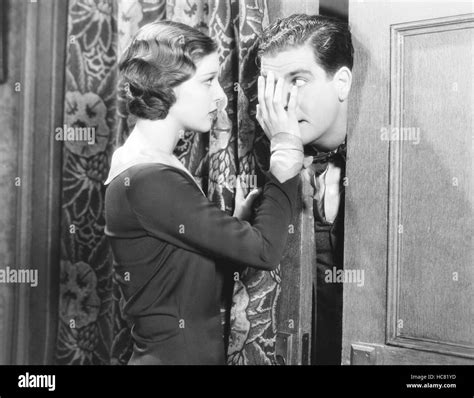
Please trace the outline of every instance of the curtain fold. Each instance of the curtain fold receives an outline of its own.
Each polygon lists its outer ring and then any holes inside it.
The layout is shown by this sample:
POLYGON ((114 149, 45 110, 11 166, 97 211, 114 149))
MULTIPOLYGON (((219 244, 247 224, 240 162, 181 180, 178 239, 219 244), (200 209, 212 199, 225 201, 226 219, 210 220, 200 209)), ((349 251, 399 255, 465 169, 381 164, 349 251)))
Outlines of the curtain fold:
MULTIPOLYGON (((118 83, 117 65, 120 55, 140 26, 156 20, 170 19, 193 26, 214 38, 219 46, 220 68, 219 79, 227 97, 227 119, 220 120, 209 134, 197 134, 188 130, 176 148, 176 155, 191 172, 214 203, 229 214, 233 211, 234 185, 224 183, 239 175, 254 176, 263 184, 262 170, 268 169, 268 142, 255 121, 255 106, 257 99, 256 81, 258 70, 255 60, 257 38, 268 21, 267 0, 117 0, 71 0, 69 5, 64 127, 93 127, 97 136, 94 144, 65 141, 63 151, 63 183, 61 238, 60 318, 55 360, 59 364, 126 364, 131 353, 129 325, 120 310, 120 294, 113 277, 112 258, 104 233, 104 212, 105 180, 113 150, 123 143, 133 126, 133 120, 128 116, 118 83)), ((229 364, 274 364, 277 307, 281 282, 279 268, 271 272, 258 271, 247 268, 239 271, 223 265, 224 294, 222 304, 223 321, 229 364)))

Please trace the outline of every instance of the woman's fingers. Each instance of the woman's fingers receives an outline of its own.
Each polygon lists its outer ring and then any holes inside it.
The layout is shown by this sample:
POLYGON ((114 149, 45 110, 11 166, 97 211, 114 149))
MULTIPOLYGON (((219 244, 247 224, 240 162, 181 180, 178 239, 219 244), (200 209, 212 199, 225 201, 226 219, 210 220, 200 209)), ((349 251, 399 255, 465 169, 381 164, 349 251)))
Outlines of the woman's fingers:
POLYGON ((296 116, 297 100, 298 91, 298 87, 296 85, 292 87, 288 104, 288 110, 287 114, 288 116, 288 120, 289 132, 301 138, 301 133, 299 128, 299 124, 296 116))
POLYGON ((280 78, 279 78, 275 87, 275 89, 272 104, 275 113, 280 120, 285 116, 284 112, 285 112, 284 108, 282 104, 282 97, 283 93, 284 79, 280 78))
POLYGON ((257 104, 256 107, 256 118, 262 128, 264 128, 263 121, 262 113, 261 112, 261 108, 259 104, 257 104))
POLYGON ((273 104, 274 92, 275 87, 274 76, 272 72, 268 72, 266 79, 265 86, 265 92, 264 96, 266 109, 268 116, 271 120, 275 120, 276 118, 276 113, 275 113, 273 104))
POLYGON ((279 78, 275 85, 274 74, 269 71, 265 78, 261 76, 258 79, 258 95, 259 105, 258 103, 256 118, 267 136, 271 140, 276 133, 284 131, 298 135, 300 134, 298 122, 296 116, 298 86, 292 86, 287 108, 286 97, 286 93, 283 99, 284 87, 285 83, 283 78, 279 78))
POLYGON ((257 106, 257 120, 262 128, 266 136, 270 139, 272 138, 270 131, 267 124, 268 117, 268 113, 265 100, 265 78, 262 76, 258 76, 258 100, 259 104, 257 106))
POLYGON ((262 191, 262 188, 255 188, 245 197, 244 193, 244 189, 240 180, 241 176, 238 176, 236 180, 235 201, 234 211, 233 215, 241 220, 247 220, 250 218, 252 211, 252 206, 255 200, 259 195, 262 191))
POLYGON ((296 117, 296 107, 297 101, 298 87, 295 85, 294 84, 291 90, 288 105, 288 113, 290 117, 296 117))
POLYGON ((244 194, 242 186, 241 188, 240 180, 238 177, 236 180, 236 185, 235 200, 236 204, 239 203, 239 204, 243 202, 244 200, 244 194))
POLYGON ((267 116, 267 111, 265 101, 265 80, 263 76, 259 76, 258 79, 258 99, 261 117, 266 118, 267 116))
POLYGON ((262 115, 262 112, 259 104, 257 104, 256 109, 256 118, 258 122, 263 130, 266 136, 270 139, 272 138, 267 125, 266 126, 265 120, 262 115))

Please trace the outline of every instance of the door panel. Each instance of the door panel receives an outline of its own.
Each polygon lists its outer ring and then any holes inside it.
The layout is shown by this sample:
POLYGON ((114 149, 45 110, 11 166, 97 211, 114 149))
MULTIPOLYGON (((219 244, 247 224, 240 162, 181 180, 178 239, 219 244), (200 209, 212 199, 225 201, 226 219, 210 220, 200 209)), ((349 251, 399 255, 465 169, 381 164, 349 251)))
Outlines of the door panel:
POLYGON ((474 275, 472 264, 472 200, 473 57, 474 17, 471 3, 399 3, 383 2, 350 3, 349 16, 353 34, 355 51, 354 79, 350 102, 346 199, 345 268, 364 270, 364 286, 345 284, 344 289, 343 363, 404 364, 438 364, 474 363, 474 306, 472 298, 474 275))

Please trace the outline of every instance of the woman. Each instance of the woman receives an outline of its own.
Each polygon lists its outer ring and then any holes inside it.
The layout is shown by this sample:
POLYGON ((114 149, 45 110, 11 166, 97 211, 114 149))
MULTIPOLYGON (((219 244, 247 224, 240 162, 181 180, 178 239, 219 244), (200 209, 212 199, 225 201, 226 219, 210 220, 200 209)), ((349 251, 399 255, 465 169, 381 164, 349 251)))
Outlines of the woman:
POLYGON ((256 213, 254 225, 244 221, 254 196, 236 205, 236 212, 233 217, 220 210, 207 199, 193 178, 173 153, 181 133, 186 129, 204 133, 210 130, 219 103, 225 96, 218 82, 218 57, 215 44, 209 37, 186 25, 166 21, 149 24, 140 30, 124 54, 118 67, 127 87, 129 112, 137 117, 137 122, 127 141, 113 155, 106 194, 106 234, 110 241, 114 257, 114 266, 124 300, 124 313, 132 319, 133 354, 128 364, 224 364, 224 348, 220 319, 219 301, 220 297, 216 282, 216 260, 226 263, 241 264, 265 270, 274 269, 280 261, 297 195, 298 173, 302 167, 303 155, 295 113, 296 90, 292 90, 288 113, 276 100, 273 108, 274 95, 282 98, 281 84, 274 89, 273 82, 268 82, 265 92, 268 102, 260 105, 259 119, 272 139, 272 153, 269 180, 264 188, 262 202, 256 213))

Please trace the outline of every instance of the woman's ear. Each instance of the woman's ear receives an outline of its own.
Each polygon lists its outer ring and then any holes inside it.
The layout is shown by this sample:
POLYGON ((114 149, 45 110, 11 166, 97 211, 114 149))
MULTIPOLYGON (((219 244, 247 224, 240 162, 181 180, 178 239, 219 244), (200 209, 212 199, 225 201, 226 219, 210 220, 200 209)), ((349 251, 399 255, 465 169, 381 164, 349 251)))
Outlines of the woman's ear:
POLYGON ((340 102, 346 101, 349 95, 350 90, 352 82, 352 74, 349 68, 343 65, 336 73, 333 80, 336 85, 336 89, 338 97, 340 102))

